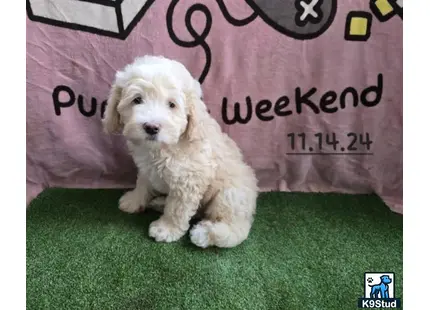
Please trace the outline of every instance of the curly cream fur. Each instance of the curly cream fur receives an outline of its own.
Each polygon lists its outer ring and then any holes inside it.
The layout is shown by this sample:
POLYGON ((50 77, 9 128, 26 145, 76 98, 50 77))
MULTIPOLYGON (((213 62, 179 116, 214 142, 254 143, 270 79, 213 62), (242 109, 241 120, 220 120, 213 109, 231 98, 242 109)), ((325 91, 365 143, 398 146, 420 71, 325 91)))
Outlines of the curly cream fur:
POLYGON ((143 56, 117 73, 109 98, 104 123, 107 132, 121 131, 127 140, 127 144, 139 171, 135 189, 124 194, 119 201, 120 209, 130 213, 138 212, 153 205, 164 214, 150 225, 149 234, 157 241, 171 242, 179 239, 189 230, 190 220, 198 212, 203 214, 203 219, 190 230, 191 242, 203 248, 210 246, 233 247, 243 242, 248 236, 256 209, 256 201, 258 193, 257 181, 253 170, 244 162, 242 154, 234 141, 221 131, 219 124, 211 117, 201 98, 202 92, 199 84, 181 63, 159 56, 143 56), (143 128, 144 123, 156 124, 161 130, 155 135, 148 135, 143 128), (175 106, 169 106, 169 102, 173 102, 175 106))

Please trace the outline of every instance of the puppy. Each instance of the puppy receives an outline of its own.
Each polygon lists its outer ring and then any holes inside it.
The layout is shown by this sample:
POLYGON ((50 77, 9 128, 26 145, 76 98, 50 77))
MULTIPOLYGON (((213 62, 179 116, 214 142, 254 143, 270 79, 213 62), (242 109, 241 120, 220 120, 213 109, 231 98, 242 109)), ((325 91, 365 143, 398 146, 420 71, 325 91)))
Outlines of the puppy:
POLYGON ((203 219, 190 230, 190 239, 196 245, 203 248, 211 246, 230 248, 239 245, 248 237, 256 210, 256 203, 258 192, 257 180, 254 171, 244 162, 242 154, 234 141, 221 131, 219 124, 210 116, 202 99, 201 86, 181 63, 159 56, 146 56, 138 58, 117 73, 109 97, 103 122, 105 130, 109 133, 120 131, 127 141, 127 145, 138 169, 138 174, 135 189, 126 193, 120 198, 119 207, 122 211, 130 213, 138 212, 149 206, 151 201, 157 201, 156 206, 160 209, 160 201, 164 202, 163 213, 160 218, 150 224, 149 235, 159 242, 172 242, 178 240, 188 231, 191 219, 198 211, 203 213, 203 219))

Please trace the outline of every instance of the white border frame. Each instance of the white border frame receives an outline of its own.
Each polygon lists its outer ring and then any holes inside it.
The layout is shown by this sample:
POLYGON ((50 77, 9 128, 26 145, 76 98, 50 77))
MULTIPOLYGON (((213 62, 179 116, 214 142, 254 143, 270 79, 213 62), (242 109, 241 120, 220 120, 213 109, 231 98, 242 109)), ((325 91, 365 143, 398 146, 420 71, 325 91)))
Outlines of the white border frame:
POLYGON ((430 52, 429 35, 427 34, 430 9, 429 1, 406 1, 406 14, 403 13, 403 30, 404 84, 404 130, 403 141, 404 148, 403 155, 404 167, 403 171, 404 177, 404 218, 403 235, 404 239, 403 272, 403 296, 402 305, 406 309, 416 309, 425 308, 429 285, 430 241, 427 230, 430 226, 430 203, 426 196, 430 192, 428 188, 430 174, 429 165, 428 141, 430 109, 430 95, 425 93, 430 91, 429 79, 430 69, 429 63, 430 52))
MULTIPOLYGON (((424 196, 430 192, 427 188, 429 175, 429 154, 426 150, 428 141, 430 106, 429 98, 425 91, 430 89, 429 80, 430 68, 429 64, 430 50, 428 29, 430 17, 430 2, 423 1, 408 1, 404 22, 404 118, 404 261, 403 284, 404 289, 402 303, 408 309, 419 309, 426 305, 424 301, 428 293, 429 272, 427 266, 430 261, 428 230, 430 217, 429 212, 429 200, 424 196)), ((0 309, 26 309, 26 242, 25 237, 26 232, 25 157, 25 124, 26 110, 25 81, 26 51, 25 38, 26 34, 24 1, 8 1, 7 6, 7 13, 1 21, 2 39, 5 44, 1 51, 3 82, 2 97, 3 115, 1 124, 2 142, 1 174, 3 181, 2 213, 0 217, 1 241, 2 248, 0 278, 1 292, 0 309)))
POLYGON ((1 260, 0 265, 0 309, 26 309, 26 189, 25 185, 26 175, 26 79, 26 35, 25 10, 25 1, 8 1, 4 6, 5 13, 1 21, 1 39, 3 43, 1 51, 2 85, 2 119, 0 126, 2 149, 0 162, 2 198, 1 206, 0 227, 1 260))

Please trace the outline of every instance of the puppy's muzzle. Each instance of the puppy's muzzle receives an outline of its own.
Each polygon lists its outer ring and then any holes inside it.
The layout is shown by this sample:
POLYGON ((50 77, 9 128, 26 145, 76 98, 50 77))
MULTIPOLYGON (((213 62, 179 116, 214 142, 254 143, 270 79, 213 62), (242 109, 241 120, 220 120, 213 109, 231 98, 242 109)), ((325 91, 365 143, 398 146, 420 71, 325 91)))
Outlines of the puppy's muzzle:
POLYGON ((143 126, 144 131, 149 135, 151 136, 155 136, 160 130, 160 125, 151 123, 144 123, 143 126))

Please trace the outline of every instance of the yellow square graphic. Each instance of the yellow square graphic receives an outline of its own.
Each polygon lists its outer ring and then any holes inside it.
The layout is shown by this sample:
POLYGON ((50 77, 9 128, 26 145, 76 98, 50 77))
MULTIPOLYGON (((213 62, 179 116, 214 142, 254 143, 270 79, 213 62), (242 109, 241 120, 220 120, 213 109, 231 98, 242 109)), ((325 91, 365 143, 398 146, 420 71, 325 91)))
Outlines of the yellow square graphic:
POLYGON ((350 29, 349 33, 350 35, 359 36, 365 36, 367 33, 368 23, 368 19, 364 17, 352 17, 351 20, 350 25, 350 29))
POLYGON ((388 0, 376 0, 375 5, 376 3, 376 6, 382 15, 384 16, 390 13, 394 10, 390 3, 389 4, 388 0))

